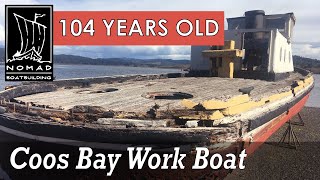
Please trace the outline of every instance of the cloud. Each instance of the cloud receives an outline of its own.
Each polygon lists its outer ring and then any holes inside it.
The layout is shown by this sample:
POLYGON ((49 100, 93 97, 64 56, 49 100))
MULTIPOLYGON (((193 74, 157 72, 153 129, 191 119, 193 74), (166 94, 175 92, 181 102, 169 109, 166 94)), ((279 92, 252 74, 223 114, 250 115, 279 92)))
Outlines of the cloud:
POLYGON ((0 46, 3 45, 4 45, 5 37, 5 30, 4 26, 5 22, 5 5, 15 5, 34 4, 38 4, 40 3, 36 0, 1 0, 0 3, 0 46))
MULTIPOLYGON (((264 9, 267 14, 272 14, 294 12, 297 19, 296 26, 294 30, 294 35, 293 39, 297 41, 316 41, 320 42, 319 17, 318 9, 312 8, 320 5, 320 2, 309 0, 294 3, 290 0, 279 1, 277 0, 262 1, 248 0, 243 0, 235 5, 235 0, 226 0, 222 1, 218 0, 174 0, 155 0, 151 1, 147 0, 128 0, 116 1, 82 0, 82 1, 75 3, 75 1, 55 1, 55 8, 57 10, 133 10, 162 10, 166 11, 171 10, 190 10, 194 11, 199 10, 206 10, 208 11, 221 10, 225 11, 225 16, 228 17, 242 16, 245 11, 255 9, 264 9)), ((190 59, 190 47, 186 46, 181 47, 167 46, 163 47, 153 46, 125 46, 91 47, 76 47, 63 48, 55 48, 55 53, 66 53, 82 55, 90 57, 124 57, 147 58, 162 58, 185 59, 190 59)), ((320 58, 320 54, 314 44, 303 43, 304 45, 295 46, 294 52, 297 54, 309 57, 320 58)))
POLYGON ((0 23, 0 45, 4 45, 5 37, 5 32, 4 34, 5 30, 4 25, 3 27, 0 23))
POLYGON ((319 45, 320 43, 296 43, 298 44, 293 44, 293 54, 305 57, 317 59, 320 59, 320 47, 319 45), (315 44, 317 45, 312 45, 315 44))
POLYGON ((305 44, 310 45, 311 45, 311 48, 320 48, 320 42, 294 42, 295 45, 307 45, 305 44))

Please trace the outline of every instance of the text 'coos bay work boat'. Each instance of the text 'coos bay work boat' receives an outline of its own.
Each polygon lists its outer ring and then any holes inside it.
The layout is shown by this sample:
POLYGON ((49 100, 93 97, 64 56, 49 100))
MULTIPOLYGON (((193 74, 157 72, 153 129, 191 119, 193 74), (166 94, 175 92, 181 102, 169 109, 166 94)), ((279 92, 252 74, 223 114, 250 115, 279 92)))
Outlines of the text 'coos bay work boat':
MULTIPOLYGON (((27 83, 0 92, 1 105, 5 110, 0 116, 0 130, 21 137, 45 142, 77 145, 81 146, 85 145, 93 147, 117 151, 125 151, 128 146, 150 146, 157 150, 164 150, 174 147, 184 147, 185 151, 192 153, 195 147, 206 147, 212 152, 226 153, 231 152, 241 152, 244 148, 249 155, 285 123, 298 113, 304 106, 314 85, 312 74, 306 70, 294 68, 292 59, 291 40, 296 19, 293 13, 269 15, 265 15, 264 11, 259 10, 246 12, 244 17, 228 18, 228 28, 225 32, 225 43, 224 47, 210 46, 191 46, 191 65, 189 73, 185 73, 153 75, 135 75, 59 80, 43 83, 27 83)), ((214 176, 223 176, 218 173, 214 176)))

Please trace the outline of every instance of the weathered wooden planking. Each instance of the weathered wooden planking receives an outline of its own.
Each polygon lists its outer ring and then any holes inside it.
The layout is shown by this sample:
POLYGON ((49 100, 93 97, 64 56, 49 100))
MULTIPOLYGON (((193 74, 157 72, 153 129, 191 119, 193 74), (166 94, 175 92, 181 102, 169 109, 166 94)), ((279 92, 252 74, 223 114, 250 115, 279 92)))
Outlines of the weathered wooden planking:
POLYGON ((158 100, 145 98, 143 95, 149 92, 158 92, 162 91, 173 92, 182 92, 191 94, 194 96, 190 100, 196 103, 200 103, 207 100, 217 99, 220 100, 225 101, 231 98, 243 94, 238 90, 241 88, 253 86, 254 90, 251 91, 250 98, 258 100, 266 96, 289 88, 293 80, 299 79, 299 74, 295 73, 288 79, 276 82, 269 82, 260 80, 244 79, 232 79, 212 77, 191 77, 175 78, 159 79, 139 81, 128 81, 121 83, 108 83, 94 84, 90 87, 84 88, 77 87, 70 89, 61 88, 56 91, 36 94, 19 97, 18 100, 26 102, 32 102, 39 105, 48 105, 57 108, 69 109, 76 105, 83 105, 100 106, 108 110, 131 112, 145 112, 151 109, 156 104, 160 106, 159 110, 163 110, 181 108, 185 107, 181 104, 182 100, 176 100, 160 99, 158 100), (117 88, 119 91, 107 92, 101 92, 108 88, 117 88))

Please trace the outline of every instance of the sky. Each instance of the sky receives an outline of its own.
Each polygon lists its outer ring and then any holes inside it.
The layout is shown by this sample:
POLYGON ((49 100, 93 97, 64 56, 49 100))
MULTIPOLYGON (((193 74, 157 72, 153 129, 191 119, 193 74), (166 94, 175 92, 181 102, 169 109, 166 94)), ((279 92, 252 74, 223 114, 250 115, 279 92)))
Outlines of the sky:
MULTIPOLYGON (((225 11, 225 18, 242 16, 246 10, 262 9, 268 14, 279 14, 283 13, 294 12, 297 19, 293 37, 293 54, 311 58, 320 59, 320 1, 312 0, 305 0, 301 1, 297 0, 211 0, 107 0, 60 0, 56 1, 42 0, 0 0, 0 46, 4 46, 5 36, 4 26, 5 18, 5 4, 53 4, 55 11, 67 10, 71 11, 74 10, 94 10, 105 11, 128 10, 159 10, 164 11, 169 10, 173 11, 186 10, 194 11, 199 10, 213 11, 217 10, 221 11, 225 11)), ((153 58, 178 59, 190 59, 190 46, 54 46, 54 54, 69 54, 97 58, 124 57, 131 58, 139 58, 148 59, 153 58)))

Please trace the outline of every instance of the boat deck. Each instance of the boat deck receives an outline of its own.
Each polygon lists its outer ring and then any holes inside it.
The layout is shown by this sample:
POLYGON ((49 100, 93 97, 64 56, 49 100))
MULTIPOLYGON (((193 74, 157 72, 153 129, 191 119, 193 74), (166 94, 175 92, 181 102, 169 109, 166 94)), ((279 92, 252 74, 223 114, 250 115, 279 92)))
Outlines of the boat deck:
POLYGON ((275 82, 270 82, 261 80, 243 79, 232 79, 213 77, 189 77, 171 78, 148 80, 140 81, 130 80, 119 83, 105 83, 93 84, 89 87, 60 88, 56 91, 29 95, 16 98, 17 100, 25 102, 31 102, 38 105, 47 105, 54 108, 70 109, 76 105, 81 105, 100 106, 108 110, 130 112, 145 112, 147 111, 156 104, 160 106, 159 110, 165 110, 169 108, 181 109, 185 107, 181 103, 181 99, 159 99, 147 98, 145 94, 152 92, 181 92, 190 94, 194 96, 190 100, 197 103, 207 100, 217 99, 225 101, 235 96, 243 94, 238 90, 241 88, 254 87, 250 94, 251 100, 259 100, 263 97, 268 96, 272 94, 290 90, 290 86, 294 80, 298 80, 304 76, 298 73, 292 73, 289 78, 275 82), (116 88, 116 91, 112 91, 112 88, 116 88))

